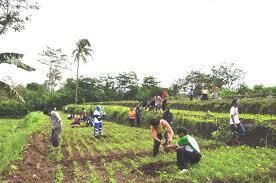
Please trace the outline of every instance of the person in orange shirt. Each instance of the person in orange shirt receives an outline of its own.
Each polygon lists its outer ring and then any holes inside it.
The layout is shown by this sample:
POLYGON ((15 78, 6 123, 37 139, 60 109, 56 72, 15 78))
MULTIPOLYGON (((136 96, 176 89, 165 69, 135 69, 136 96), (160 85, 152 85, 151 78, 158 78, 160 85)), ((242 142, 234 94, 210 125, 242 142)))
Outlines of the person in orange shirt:
POLYGON ((152 119, 150 124, 152 125, 150 126, 151 130, 152 137, 154 140, 153 152, 153 156, 155 156, 158 154, 160 145, 161 143, 164 147, 167 146, 172 141, 174 134, 174 133, 171 127, 167 121, 163 119, 160 120, 155 118, 156 119, 152 119), (162 142, 162 138, 164 134, 165 142, 162 142))
POLYGON ((130 108, 130 112, 129 110, 128 116, 129 122, 131 126, 134 126, 135 121, 136 117, 136 113, 134 109, 131 107, 130 108))

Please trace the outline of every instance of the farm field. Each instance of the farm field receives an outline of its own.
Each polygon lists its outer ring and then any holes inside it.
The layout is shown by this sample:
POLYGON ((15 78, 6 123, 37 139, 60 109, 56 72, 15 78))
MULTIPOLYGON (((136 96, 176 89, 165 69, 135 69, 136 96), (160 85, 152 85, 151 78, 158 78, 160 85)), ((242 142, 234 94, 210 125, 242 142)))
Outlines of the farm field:
MULTIPOLYGON (((105 121, 103 129, 104 136, 101 139, 93 138, 93 128, 84 126, 76 128, 71 128, 70 121, 66 119, 66 115, 62 114, 63 121, 62 140, 62 145, 56 150, 52 150, 50 142, 50 122, 46 121, 46 126, 41 132, 31 136, 29 149, 24 155, 24 160, 15 166, 17 166, 10 176, 7 172, 1 179, 8 182, 16 182, 24 180, 24 182, 127 182, 247 182, 271 182, 275 181, 275 156, 276 150, 272 148, 267 148, 261 147, 255 148, 244 146, 229 147, 217 142, 209 140, 197 139, 202 150, 203 157, 200 163, 189 168, 189 172, 185 174, 179 174, 175 162, 176 157, 174 152, 164 153, 162 149, 159 155, 155 158, 151 156, 153 142, 148 129, 136 128, 105 121)), ((178 141, 176 137, 173 141, 178 141)))

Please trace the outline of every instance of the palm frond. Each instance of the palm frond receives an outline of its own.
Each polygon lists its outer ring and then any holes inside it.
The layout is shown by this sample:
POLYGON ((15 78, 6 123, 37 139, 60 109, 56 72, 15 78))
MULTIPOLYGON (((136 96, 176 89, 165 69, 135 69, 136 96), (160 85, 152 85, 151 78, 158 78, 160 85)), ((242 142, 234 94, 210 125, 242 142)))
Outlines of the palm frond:
POLYGON ((6 83, 0 80, 0 90, 2 90, 6 92, 9 96, 15 98, 21 102, 25 103, 25 100, 23 98, 13 87, 6 83))
POLYGON ((23 69, 27 71, 35 71, 35 69, 26 64, 24 64, 21 60, 23 56, 23 54, 13 53, 0 53, 0 64, 4 63, 16 65, 19 68, 23 69))

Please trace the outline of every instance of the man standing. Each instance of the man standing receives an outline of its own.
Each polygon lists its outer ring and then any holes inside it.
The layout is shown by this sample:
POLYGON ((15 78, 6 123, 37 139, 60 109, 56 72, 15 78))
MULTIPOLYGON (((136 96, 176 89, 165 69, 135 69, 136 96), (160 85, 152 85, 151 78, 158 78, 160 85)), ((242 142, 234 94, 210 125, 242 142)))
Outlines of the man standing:
POLYGON ((169 108, 166 108, 163 114, 163 119, 167 121, 172 127, 173 125, 173 114, 171 113, 169 108))
POLYGON ((46 108, 48 109, 44 109, 43 113, 46 115, 50 116, 50 117, 52 124, 52 144, 54 147, 58 147, 59 146, 61 130, 62 128, 62 120, 58 112, 51 109, 52 108, 46 108))
POLYGON ((200 161, 201 157, 200 150, 197 141, 191 136, 187 134, 187 130, 185 128, 181 127, 180 127, 177 132, 180 139, 177 144, 173 145, 168 145, 164 147, 167 149, 172 149, 176 150, 177 154, 177 165, 178 167, 181 171, 181 173, 187 172, 188 164, 190 163, 192 164, 197 163, 200 161))
POLYGON ((164 111, 166 109, 167 101, 167 93, 165 89, 163 89, 161 99, 162 97, 162 110, 164 111))
POLYGON ((140 106, 140 102, 139 102, 136 107, 135 111, 136 119, 137 127, 140 127, 141 123, 141 119, 142 115, 141 113, 142 113, 140 106))
POLYGON ((154 118, 156 119, 152 119, 150 125, 151 123, 151 131, 152 137, 154 140, 153 152, 153 156, 155 156, 158 154, 159 150, 160 144, 164 145, 164 147, 169 144, 172 140, 174 135, 174 133, 171 127, 166 120, 161 119, 161 120, 154 118), (162 138, 164 134, 165 142, 162 142, 162 138))
POLYGON ((232 102, 232 106, 230 110, 230 124, 231 128, 234 132, 240 134, 237 136, 236 137, 234 141, 235 143, 240 144, 239 140, 239 136, 244 136, 245 134, 245 130, 242 124, 239 119, 238 114, 239 114, 238 109, 238 100, 236 99, 235 98, 232 102))

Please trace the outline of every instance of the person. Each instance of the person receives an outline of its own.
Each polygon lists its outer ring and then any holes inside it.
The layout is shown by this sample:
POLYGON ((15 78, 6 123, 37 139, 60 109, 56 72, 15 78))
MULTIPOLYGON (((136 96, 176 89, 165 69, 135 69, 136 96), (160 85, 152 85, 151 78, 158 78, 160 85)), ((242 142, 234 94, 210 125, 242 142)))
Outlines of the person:
POLYGON ((189 86, 187 90, 188 98, 189 96, 190 101, 192 101, 194 96, 193 95, 193 89, 191 85, 190 88, 189 86))
POLYGON ((162 107, 162 98, 160 96, 156 96, 155 99, 155 110, 156 112, 160 110, 162 107))
POLYGON ((83 106, 82 108, 81 117, 82 121, 84 121, 85 122, 87 118, 87 114, 85 109, 84 108, 83 106))
POLYGON ((213 92, 211 97, 214 99, 218 99, 219 98, 219 94, 220 88, 218 86, 214 85, 212 89, 213 92))
POLYGON ((149 108, 148 106, 149 110, 150 111, 155 111, 155 103, 156 97, 155 95, 149 104, 149 108))
POLYGON ((69 114, 67 117, 68 120, 70 120, 74 118, 75 118, 75 114, 69 114))
POLYGON ((68 111, 68 107, 66 105, 65 107, 65 113, 69 112, 68 111))
POLYGON ((135 112, 131 106, 130 109, 130 110, 128 114, 129 124, 132 126, 134 126, 136 116, 135 112))
POLYGON ((90 114, 86 121, 86 126, 92 126, 93 128, 94 124, 94 114, 93 116, 94 111, 92 110, 90 110, 90 114))
POLYGON ((171 113, 169 108, 166 108, 163 114, 163 119, 167 121, 172 127, 173 125, 173 114, 171 113))
POLYGON ((176 163, 178 167, 181 171, 180 172, 182 173, 187 172, 188 165, 189 163, 192 164, 197 163, 200 161, 201 157, 201 155, 198 143, 197 142, 192 136, 188 135, 187 131, 184 127, 180 127, 177 131, 178 135, 180 138, 180 139, 177 144, 173 144, 165 146, 166 149, 172 149, 176 150, 177 156, 177 161, 176 163))
POLYGON ((155 156, 158 154, 160 146, 160 144, 164 146, 168 145, 172 141, 174 134, 174 133, 171 127, 166 120, 162 119, 160 120, 156 118, 155 118, 151 120, 150 126, 152 137, 154 140, 153 152, 153 156, 155 156), (163 143, 162 140, 164 134, 165 141, 163 143))
POLYGON ((167 103, 167 93, 165 89, 163 89, 161 97, 162 101, 162 110, 165 111, 167 103))
POLYGON ((136 119, 137 127, 140 127, 141 123, 142 111, 140 107, 140 102, 139 102, 136 107, 135 111, 135 115, 136 119))
POLYGON ((238 104, 238 99, 233 99, 232 104, 232 106, 230 110, 230 126, 233 131, 238 134, 235 139, 234 142, 238 144, 240 144, 239 139, 240 136, 244 136, 245 134, 245 130, 242 124, 239 119, 238 104))
POLYGON ((52 137, 51 135, 52 141, 52 146, 57 147, 59 146, 60 140, 60 136, 62 128, 62 120, 58 112, 53 110, 50 108, 45 108, 43 111, 44 114, 48 116, 50 116, 51 121, 52 125, 52 137))
POLYGON ((103 136, 102 135, 103 122, 102 119, 103 115, 101 107, 98 105, 97 104, 96 109, 93 114, 94 118, 94 135, 95 137, 99 136, 103 136))
POLYGON ((75 120, 71 123, 71 127, 79 127, 80 125, 81 120, 82 120, 81 116, 77 117, 74 117, 73 120, 75 120))
POLYGON ((202 90, 202 101, 208 101, 208 91, 207 87, 204 87, 202 90))

